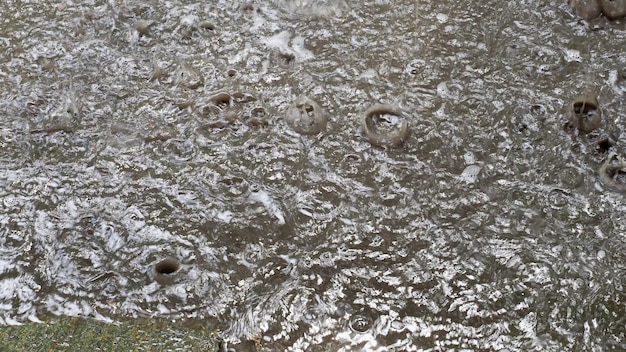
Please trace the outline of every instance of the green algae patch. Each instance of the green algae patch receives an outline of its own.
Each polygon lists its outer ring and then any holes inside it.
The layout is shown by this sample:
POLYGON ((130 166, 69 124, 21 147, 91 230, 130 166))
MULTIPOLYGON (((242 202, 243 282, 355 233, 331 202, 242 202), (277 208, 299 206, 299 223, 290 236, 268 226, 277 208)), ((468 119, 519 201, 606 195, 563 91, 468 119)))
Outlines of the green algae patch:
POLYGON ((33 323, 17 326, 0 326, 0 351, 25 352, 52 351, 159 351, 205 351, 212 352, 218 350, 219 340, 214 330, 209 327, 199 326, 188 326, 163 320, 138 320, 131 323, 106 323, 88 319, 78 318, 63 318, 49 323, 33 323))

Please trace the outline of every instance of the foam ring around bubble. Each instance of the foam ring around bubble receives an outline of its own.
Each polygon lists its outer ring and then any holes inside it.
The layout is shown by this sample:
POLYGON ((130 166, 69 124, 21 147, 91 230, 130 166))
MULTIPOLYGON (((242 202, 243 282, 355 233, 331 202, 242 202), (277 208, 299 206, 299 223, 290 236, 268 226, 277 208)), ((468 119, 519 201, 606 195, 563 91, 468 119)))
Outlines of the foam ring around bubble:
POLYGON ((371 144, 380 147, 395 147, 399 146, 405 141, 408 136, 408 123, 404 115, 400 111, 389 105, 378 104, 371 107, 363 113, 362 122, 362 128, 366 136, 371 144))
POLYGON ((626 192, 626 162, 620 160, 614 155, 609 155, 607 159, 600 168, 598 172, 600 179, 604 185, 613 190, 621 192, 626 192))

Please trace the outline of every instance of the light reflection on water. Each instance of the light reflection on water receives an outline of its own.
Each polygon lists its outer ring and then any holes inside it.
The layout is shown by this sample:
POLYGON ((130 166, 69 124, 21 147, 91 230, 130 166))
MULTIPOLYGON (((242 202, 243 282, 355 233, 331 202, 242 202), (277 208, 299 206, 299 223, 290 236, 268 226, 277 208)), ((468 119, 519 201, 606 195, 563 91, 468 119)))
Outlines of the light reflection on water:
POLYGON ((270 350, 469 350, 548 351, 624 349, 624 214, 623 195, 605 189, 596 176, 606 152, 597 148, 600 138, 610 136, 613 151, 621 154, 624 96, 617 87, 617 74, 626 64, 617 42, 624 40, 624 31, 612 24, 579 22, 562 3, 476 1, 471 3, 362 1, 336 5, 324 1, 222 2, 93 2, 77 7, 10 1, 3 6, 1 49, 8 53, 1 67, 2 110, 8 115, 0 122, 1 163, 0 320, 7 325, 57 315, 79 315, 111 320, 138 317, 167 317, 216 324, 228 342, 254 341, 270 350), (408 118, 412 133, 402 147, 385 150, 371 147, 360 131, 361 113, 378 102, 395 106, 408 118), (606 117, 602 130, 583 137, 564 129, 563 106, 587 88, 597 90, 606 117), (283 116, 290 103, 303 94, 313 99, 330 115, 326 134, 302 137, 290 129, 283 116), (152 266, 168 256, 179 259, 181 267, 168 282, 158 283, 152 266), (138 20, 152 21, 144 34, 136 30, 138 20))

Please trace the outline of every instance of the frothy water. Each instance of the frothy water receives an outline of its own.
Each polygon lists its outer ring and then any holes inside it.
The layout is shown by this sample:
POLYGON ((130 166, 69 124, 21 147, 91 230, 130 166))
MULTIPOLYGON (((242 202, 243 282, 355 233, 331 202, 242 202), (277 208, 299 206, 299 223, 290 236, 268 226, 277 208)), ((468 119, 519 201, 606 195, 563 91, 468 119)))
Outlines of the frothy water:
POLYGON ((7 54, 1 59, 0 142, 0 324, 45 320, 49 315, 84 316, 109 321, 156 316, 215 325, 230 348, 287 351, 427 351, 460 350, 523 351, 599 351, 624 349, 626 248, 624 195, 604 185, 598 171, 610 153, 622 155, 625 99, 620 78, 626 63, 621 44, 626 37, 620 23, 579 21, 565 4, 534 1, 421 2, 372 0, 345 2, 315 1, 227 2, 161 1, 90 1, 74 6, 24 1, 7 1, 2 8, 0 47, 7 54), (399 108, 411 131, 400 146, 386 148, 372 147, 360 125, 363 113, 378 103, 399 108), (597 93, 603 113, 602 127, 586 135, 566 128, 568 105, 588 88, 597 93), (302 95, 317 102, 329 119, 323 132, 316 135, 299 134, 285 120, 287 109, 302 95), (154 267, 168 257, 177 264, 164 274, 154 267))

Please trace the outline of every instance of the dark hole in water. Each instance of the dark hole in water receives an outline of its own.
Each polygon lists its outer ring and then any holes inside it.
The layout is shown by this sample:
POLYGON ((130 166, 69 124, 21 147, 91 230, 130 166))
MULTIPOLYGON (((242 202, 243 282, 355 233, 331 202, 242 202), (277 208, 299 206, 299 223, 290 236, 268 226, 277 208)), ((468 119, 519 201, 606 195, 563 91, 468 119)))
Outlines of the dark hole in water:
POLYGON ((546 108, 543 105, 537 104, 533 105, 532 104, 530 111, 535 115, 540 115, 545 113, 546 112, 546 108))
POLYGON ((308 116, 312 116, 314 111, 315 110, 313 106, 306 104, 303 108, 303 109, 307 114, 308 116))
POLYGON ((215 30, 215 28, 216 28, 214 24, 210 22, 205 21, 199 24, 199 28, 205 31, 205 32, 209 32, 215 30))
POLYGON ((620 167, 609 167, 606 172, 609 177, 614 180, 623 182, 626 177, 626 171, 625 171, 620 167))
POLYGON ((291 64, 295 59, 295 55, 294 55, 290 53, 281 53, 281 59, 282 59, 284 64, 287 65, 291 64))
POLYGON ((608 152, 609 150, 613 145, 613 144, 609 138, 607 137, 605 137, 598 141, 597 150, 599 153, 603 154, 608 152))
POLYGON ((230 105, 231 98, 230 95, 229 95, 225 93, 221 93, 212 98, 213 103, 219 107, 223 108, 229 105, 230 105))
POLYGON ((173 258, 166 258, 155 264, 155 271, 160 274, 170 274, 175 272, 180 268, 180 264, 179 261, 173 258))
POLYGON ((597 107, 596 105, 588 102, 576 102, 574 105, 574 112, 578 115, 587 115, 582 117, 587 117, 596 113, 597 107))

